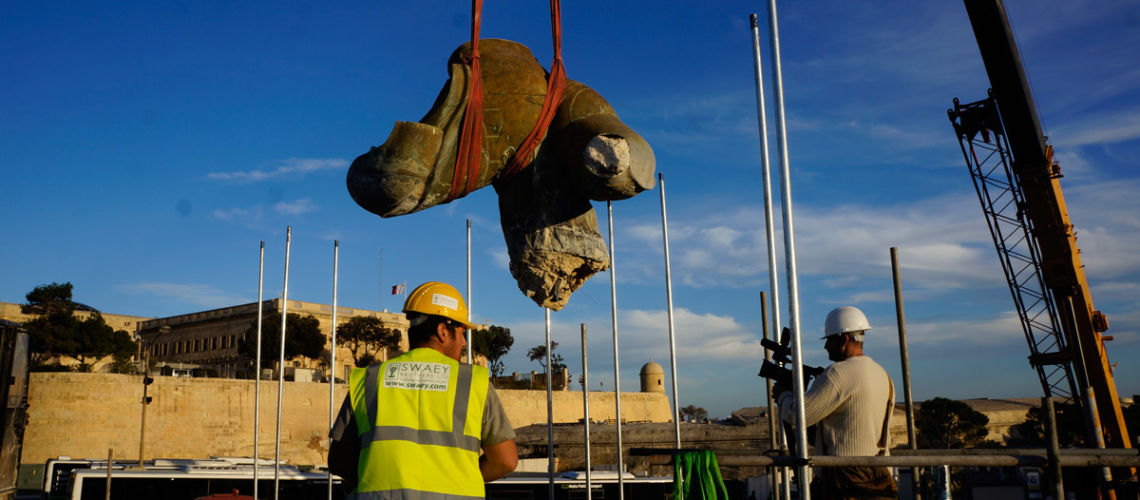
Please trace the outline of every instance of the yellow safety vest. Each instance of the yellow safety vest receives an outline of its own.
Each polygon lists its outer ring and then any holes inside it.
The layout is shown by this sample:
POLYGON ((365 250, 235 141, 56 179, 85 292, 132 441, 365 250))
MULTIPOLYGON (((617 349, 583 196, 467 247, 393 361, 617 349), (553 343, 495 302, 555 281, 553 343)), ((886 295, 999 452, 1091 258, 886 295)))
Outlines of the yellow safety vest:
POLYGON ((483 411, 490 381, 487 368, 460 363, 431 348, 418 348, 378 365, 352 371, 350 378, 350 395, 360 443, 356 498, 362 500, 464 500, 484 498, 484 486, 478 463, 483 411))

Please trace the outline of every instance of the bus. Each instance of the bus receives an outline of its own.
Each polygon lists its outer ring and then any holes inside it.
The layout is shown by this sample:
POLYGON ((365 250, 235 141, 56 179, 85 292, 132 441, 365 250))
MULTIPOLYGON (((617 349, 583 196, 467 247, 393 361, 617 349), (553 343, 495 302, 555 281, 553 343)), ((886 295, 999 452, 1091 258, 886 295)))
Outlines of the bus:
MULTIPOLYGON (((192 500, 213 495, 253 495, 253 468, 257 466, 259 495, 273 497, 275 472, 271 461, 262 460, 256 464, 249 458, 212 458, 207 460, 184 459, 161 459, 145 462, 143 467, 139 467, 137 462, 113 461, 109 471, 106 460, 50 460, 45 468, 44 497, 50 500, 104 500, 107 496, 108 477, 110 477, 110 499, 137 499, 192 500)), ((291 465, 280 465, 278 469, 280 486, 278 498, 282 500, 320 498, 327 498, 330 475, 323 471, 303 471, 291 465)), ((332 475, 333 498, 342 498, 347 494, 340 478, 332 475)))

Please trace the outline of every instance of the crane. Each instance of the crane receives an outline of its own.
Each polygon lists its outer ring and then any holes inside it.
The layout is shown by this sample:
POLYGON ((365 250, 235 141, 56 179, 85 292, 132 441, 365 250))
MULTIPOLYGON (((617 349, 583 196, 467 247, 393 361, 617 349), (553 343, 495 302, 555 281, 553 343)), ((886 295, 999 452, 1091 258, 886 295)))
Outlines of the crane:
MULTIPOLYGON (((1104 314, 1095 309, 1061 186, 1061 171, 1043 132, 1020 56, 1001 0, 964 0, 992 89, 986 99, 962 105, 957 98, 948 113, 970 171, 1030 349, 1029 362, 1039 376, 1045 395, 1077 404, 1085 409, 1087 433, 1091 443, 1117 448, 1130 448, 1130 441, 1105 345, 1108 322, 1104 314)), ((1133 469, 1112 470, 1118 480, 1136 476, 1133 469)))

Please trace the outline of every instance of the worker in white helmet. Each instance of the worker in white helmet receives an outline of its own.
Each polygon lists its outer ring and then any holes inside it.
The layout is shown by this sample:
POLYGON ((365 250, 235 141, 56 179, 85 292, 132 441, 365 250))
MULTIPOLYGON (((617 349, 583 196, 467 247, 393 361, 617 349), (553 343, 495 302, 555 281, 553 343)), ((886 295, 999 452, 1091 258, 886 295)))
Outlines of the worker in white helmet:
POLYGON ((404 309, 410 324, 408 332, 410 351, 383 363, 353 370, 350 377, 349 392, 330 434, 329 469, 355 485, 352 499, 385 499, 484 498, 484 482, 493 481, 513 471, 518 462, 514 431, 485 368, 459 362, 466 343, 465 332, 470 326, 463 298, 453 286, 438 282, 428 282, 416 288, 407 298, 404 309))
MULTIPOLYGON (((824 329, 825 349, 834 363, 816 378, 804 396, 804 409, 807 426, 816 425, 815 453, 821 455, 846 456, 865 456, 886 455, 889 451, 889 423, 894 404, 893 384, 884 369, 863 352, 865 333, 872 328, 865 315, 856 307, 844 306, 832 310, 827 316, 824 329)), ((813 498, 826 499, 898 499, 897 488, 888 467, 832 467, 814 469, 816 475, 811 485, 813 498)), ((795 423, 795 400, 790 387, 776 386, 781 419, 791 424, 795 423)))

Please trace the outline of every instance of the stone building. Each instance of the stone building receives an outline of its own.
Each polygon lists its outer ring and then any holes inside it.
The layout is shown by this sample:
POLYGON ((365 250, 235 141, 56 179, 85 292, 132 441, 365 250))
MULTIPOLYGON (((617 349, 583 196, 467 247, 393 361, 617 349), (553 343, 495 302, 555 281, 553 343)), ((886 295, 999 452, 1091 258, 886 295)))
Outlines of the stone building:
POLYGON ((664 371, 662 366, 651 360, 640 369, 641 392, 653 392, 664 393, 665 389, 663 384, 664 380, 664 371))
MULTIPOLYGON (((238 344, 257 319, 258 302, 144 321, 139 325, 139 334, 145 349, 157 361, 157 365, 176 374, 193 370, 205 371, 221 377, 249 377, 250 361, 239 355, 238 344)), ((395 329, 401 334, 400 351, 406 351, 408 322, 403 314, 342 307, 337 307, 337 323, 342 324, 353 317, 366 316, 379 318, 384 326, 395 329)), ((333 306, 289 299, 285 312, 315 316, 326 339, 326 350, 330 344, 333 306)), ((281 322, 281 299, 277 298, 262 302, 263 332, 278 331, 275 327, 281 322)), ((350 351, 338 343, 335 373, 337 378, 346 380, 354 364, 350 351)), ((327 361, 302 359, 286 360, 286 377, 292 369, 314 369, 324 377, 328 372, 327 361)), ((387 360, 387 352, 374 353, 377 360, 387 360)), ((263 353, 263 357, 276 360, 278 353, 263 353)))
MULTIPOLYGON (((137 333, 139 323, 151 318, 101 312, 82 304, 78 304, 74 315, 80 319, 85 319, 96 313, 101 314, 107 324, 117 331, 122 330, 134 335, 137 333)), ((22 304, 0 302, 0 319, 21 323, 34 319, 35 315, 24 314, 21 310, 22 304)))
MULTIPOLYGON (((77 303, 77 307, 73 315, 82 320, 88 318, 97 313, 102 315, 106 324, 116 331, 125 331, 131 335, 133 339, 137 341, 140 322, 149 320, 149 318, 121 314, 103 313, 89 306, 77 303)), ((34 315, 24 314, 21 310, 21 304, 0 302, 0 319, 6 320, 22 324, 37 317, 34 315)), ((106 356, 91 363, 91 372, 106 372, 110 369, 110 365, 114 361, 112 356, 106 356)), ((68 356, 59 356, 47 362, 51 364, 56 362, 64 366, 74 367, 80 364, 79 360, 68 356)))

